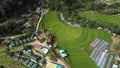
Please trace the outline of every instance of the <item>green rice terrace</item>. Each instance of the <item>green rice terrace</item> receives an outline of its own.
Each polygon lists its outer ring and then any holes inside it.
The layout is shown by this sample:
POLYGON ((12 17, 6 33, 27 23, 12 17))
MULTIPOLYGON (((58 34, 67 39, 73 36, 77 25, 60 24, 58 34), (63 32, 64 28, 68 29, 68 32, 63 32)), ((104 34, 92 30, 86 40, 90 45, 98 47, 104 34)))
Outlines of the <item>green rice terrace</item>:
POLYGON ((103 25, 109 25, 111 23, 115 24, 119 26, 120 26, 120 17, 116 16, 109 16, 98 13, 94 13, 86 11, 84 12, 80 12, 80 15, 87 18, 87 19, 101 22, 103 25))
MULTIPOLYGON (((84 49, 88 46, 89 46, 89 45, 95 38, 99 38, 107 41, 111 43, 111 39, 110 35, 106 32, 94 29, 84 28, 74 28, 67 25, 63 23, 59 20, 59 16, 58 16, 57 12, 49 12, 45 15, 44 15, 42 20, 40 24, 40 28, 44 28, 50 30, 51 33, 55 36, 58 43, 58 47, 61 48, 65 49, 68 53, 69 54, 68 59, 72 68, 97 68, 96 64, 95 64, 89 56, 84 49)), ((93 17, 95 18, 96 16, 94 15, 93 17)), ((93 19, 92 16, 91 18, 93 19)))
POLYGON ((108 3, 112 4, 118 2, 120 2, 120 0, 100 0, 100 2, 104 3, 108 3))

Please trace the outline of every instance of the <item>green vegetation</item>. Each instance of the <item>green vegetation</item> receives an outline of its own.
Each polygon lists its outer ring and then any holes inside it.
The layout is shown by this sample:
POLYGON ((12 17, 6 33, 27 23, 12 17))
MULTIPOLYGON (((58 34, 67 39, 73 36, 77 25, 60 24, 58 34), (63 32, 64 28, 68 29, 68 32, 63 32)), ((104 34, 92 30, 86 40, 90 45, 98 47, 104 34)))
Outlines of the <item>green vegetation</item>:
POLYGON ((5 51, 6 51, 6 48, 2 47, 0 47, 0 65, 2 65, 6 67, 7 65, 8 67, 8 64, 12 62, 12 58, 8 58, 5 51))
POLYGON ((98 38, 111 42, 111 39, 109 34, 103 31, 99 31, 94 29, 83 28, 77 29, 79 28, 74 28, 67 25, 66 25, 60 21, 58 17, 56 12, 49 12, 44 16, 43 17, 43 18, 41 22, 40 28, 44 28, 50 30, 53 35, 55 35, 56 39, 58 43, 58 47, 61 48, 65 49, 68 53, 69 54, 68 59, 70 61, 72 68, 96 68, 96 66, 92 60, 91 60, 89 56, 84 50, 95 38, 98 38))
POLYGON ((113 4, 117 2, 120 2, 119 0, 99 0, 103 3, 109 3, 113 4))
POLYGON ((44 1, 40 0, 42 1, 36 0, 33 1, 33 0, 24 1, 26 0, 18 0, 20 1, 12 0, 1 0, 0 3, 1 4, 0 7, 1 5, 0 10, 0 14, 1 12, 0 16, 1 18, 0 19, 0 23, 1 23, 9 19, 10 18, 16 17, 20 17, 22 13, 23 14, 28 13, 30 12, 27 10, 32 10, 36 7, 33 6, 35 3, 37 7, 39 3, 40 4, 43 5, 40 3, 44 1), (24 7, 24 8, 23 9, 23 7, 24 7))
POLYGON ((19 67, 20 68, 28 68, 26 66, 19 62, 12 62, 9 66, 9 68, 14 68, 12 67, 17 68, 19 67))
MULTIPOLYGON (((25 66, 18 62, 14 62, 13 59, 15 57, 7 57, 6 52, 6 48, 5 47, 1 47, 0 45, 0 65, 3 65, 5 67, 13 68, 11 67, 18 68, 16 67, 23 68, 27 68, 25 66)), ((16 48, 12 50, 12 52, 17 51, 17 48, 16 48)))
POLYGON ((85 12, 80 13, 81 16, 85 17, 90 20, 93 20, 98 21, 105 25, 107 25, 112 24, 110 23, 116 24, 120 26, 120 22, 119 24, 120 20, 120 18, 117 16, 109 16, 97 13, 93 13, 85 11, 85 12))

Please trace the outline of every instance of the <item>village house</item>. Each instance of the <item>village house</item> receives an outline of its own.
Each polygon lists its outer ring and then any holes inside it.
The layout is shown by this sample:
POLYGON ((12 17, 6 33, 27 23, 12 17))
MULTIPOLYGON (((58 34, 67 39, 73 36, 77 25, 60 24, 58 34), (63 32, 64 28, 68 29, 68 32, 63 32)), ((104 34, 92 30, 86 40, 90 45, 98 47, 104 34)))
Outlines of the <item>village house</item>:
POLYGON ((49 49, 41 45, 36 44, 34 45, 33 45, 35 49, 41 51, 45 54, 47 54, 49 50, 47 50, 49 49))
POLYGON ((36 62, 42 57, 40 57, 36 55, 32 55, 34 54, 30 55, 30 59, 35 62, 36 62))

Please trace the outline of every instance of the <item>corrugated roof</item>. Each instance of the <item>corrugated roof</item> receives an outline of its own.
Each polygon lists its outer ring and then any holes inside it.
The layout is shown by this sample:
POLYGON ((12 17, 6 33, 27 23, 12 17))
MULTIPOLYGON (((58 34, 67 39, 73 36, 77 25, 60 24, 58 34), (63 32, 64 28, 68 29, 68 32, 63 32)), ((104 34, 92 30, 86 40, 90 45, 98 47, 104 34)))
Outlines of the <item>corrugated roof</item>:
POLYGON ((35 62, 38 58, 39 57, 35 55, 31 55, 30 58, 31 59, 35 60, 35 62))
POLYGON ((31 60, 26 60, 24 63, 27 65, 30 61, 31 60))
POLYGON ((30 67, 35 63, 31 61, 28 65, 28 67, 30 67))
POLYGON ((34 68, 38 68, 38 66, 39 65, 35 64, 31 67, 34 68))

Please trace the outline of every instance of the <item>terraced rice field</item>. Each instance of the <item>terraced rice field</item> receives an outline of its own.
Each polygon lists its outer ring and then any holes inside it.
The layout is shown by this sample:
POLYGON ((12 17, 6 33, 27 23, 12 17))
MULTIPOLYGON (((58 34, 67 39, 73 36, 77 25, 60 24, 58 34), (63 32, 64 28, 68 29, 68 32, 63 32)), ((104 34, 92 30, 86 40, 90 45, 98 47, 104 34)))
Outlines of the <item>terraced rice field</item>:
POLYGON ((109 16, 98 13, 94 13, 86 11, 85 12, 81 12, 80 15, 83 17, 85 17, 90 20, 97 21, 101 22, 103 25, 108 25, 112 23, 117 25, 120 26, 120 17, 118 16, 109 16))
POLYGON ((120 0, 100 0, 100 2, 109 4, 113 4, 117 2, 120 2, 120 0))
POLYGON ((68 58, 69 62, 70 61, 72 68, 96 68, 96 67, 95 63, 91 60, 89 56, 84 50, 95 38, 99 38, 105 40, 109 42, 111 42, 111 38, 109 34, 103 31, 99 31, 95 29, 81 28, 74 28, 67 25, 61 22, 59 19, 57 12, 49 12, 45 15, 44 15, 42 20, 40 24, 40 28, 42 28, 49 29, 51 33, 55 36, 58 43, 58 47, 66 50, 69 55, 68 58))

